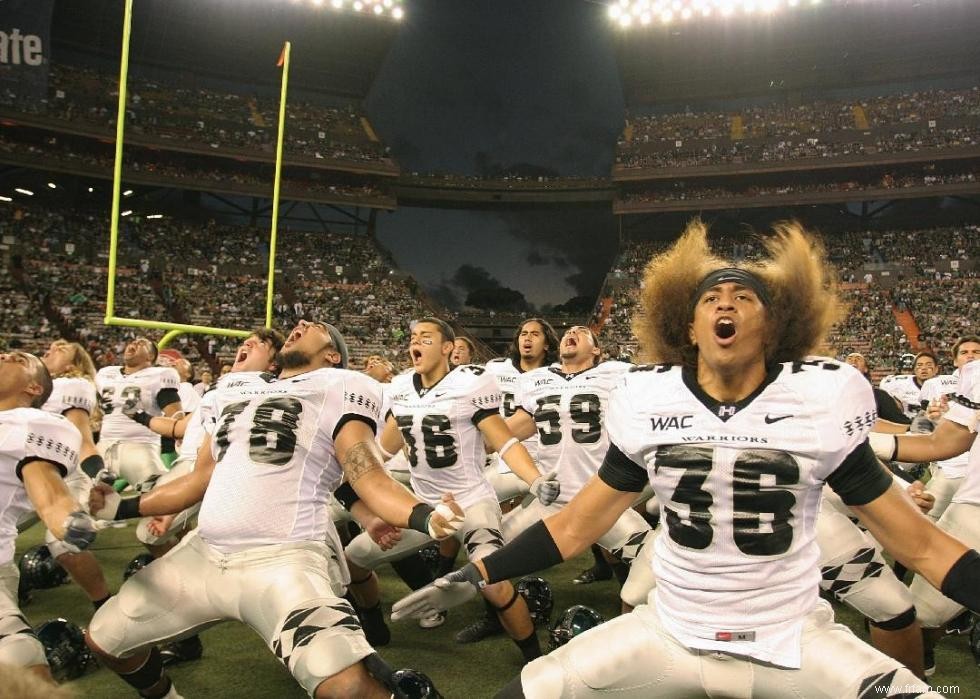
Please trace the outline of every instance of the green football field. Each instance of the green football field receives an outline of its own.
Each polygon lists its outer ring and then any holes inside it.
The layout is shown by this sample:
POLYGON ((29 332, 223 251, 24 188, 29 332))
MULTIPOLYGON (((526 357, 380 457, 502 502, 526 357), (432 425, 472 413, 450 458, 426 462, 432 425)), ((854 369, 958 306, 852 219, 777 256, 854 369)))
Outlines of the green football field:
MULTIPOLYGON (((481 615, 482 603, 474 602, 450 613, 445 626, 425 631, 411 621, 392 625, 392 642, 380 652, 393 667, 411 667, 428 673, 446 699, 488 697, 520 671, 519 652, 509 640, 499 637, 478 644, 454 645, 452 634, 481 615)), ((203 659, 173 668, 172 675, 181 694, 188 698, 299 697, 306 696, 255 634, 245 626, 236 622, 219 625, 201 634, 205 648, 203 659)), ((592 564, 588 554, 542 574, 551 583, 555 599, 555 614, 576 603, 592 606, 609 619, 618 610, 618 588, 613 581, 581 586, 569 582, 581 570, 592 564)), ((937 649, 937 673, 931 678, 935 685, 952 685, 959 690, 949 696, 980 697, 980 676, 964 635, 945 638, 937 649)), ((33 625, 53 617, 63 616, 85 627, 93 609, 77 586, 70 584, 53 589, 36 591, 32 602, 23 610, 33 625)), ((113 591, 122 583, 121 573, 128 561, 143 550, 135 541, 133 528, 105 530, 94 546, 113 591)), ((107 670, 97 669, 70 684, 79 697, 110 699, 136 697, 136 693, 107 670)), ((405 586, 386 568, 381 571, 386 606, 406 592, 405 586)), ((868 638, 856 614, 838 605, 837 617, 863 638, 868 638)), ((18 539, 18 556, 29 547, 42 541, 43 529, 37 525, 18 539)), ((548 634, 543 628, 538 634, 546 649, 548 634)))

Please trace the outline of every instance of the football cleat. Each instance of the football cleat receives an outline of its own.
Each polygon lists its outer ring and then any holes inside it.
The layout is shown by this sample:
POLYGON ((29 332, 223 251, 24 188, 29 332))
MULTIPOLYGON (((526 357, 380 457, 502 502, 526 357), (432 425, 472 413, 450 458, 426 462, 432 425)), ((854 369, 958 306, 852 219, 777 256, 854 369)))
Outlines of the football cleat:
POLYGON ((185 639, 164 644, 160 649, 163 665, 167 667, 183 662, 191 661, 200 659, 203 654, 203 646, 198 634, 185 639))
POLYGON ((493 615, 485 615, 476 621, 460 630, 454 637, 455 642, 461 644, 465 644, 478 642, 492 636, 503 633, 503 627, 495 614, 493 615))

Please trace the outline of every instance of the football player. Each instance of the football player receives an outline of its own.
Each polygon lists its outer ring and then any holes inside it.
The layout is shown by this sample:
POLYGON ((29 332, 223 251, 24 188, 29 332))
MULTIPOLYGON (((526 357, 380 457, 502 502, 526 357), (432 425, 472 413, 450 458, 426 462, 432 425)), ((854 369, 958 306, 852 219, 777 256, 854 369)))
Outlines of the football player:
MULTIPOLYGON (((936 523, 940 529, 949 532, 969 545, 980 548, 980 450, 975 439, 980 419, 980 362, 970 361, 959 367, 958 381, 947 411, 930 435, 900 435, 872 433, 871 442, 878 456, 885 459, 919 462, 940 461, 969 453, 965 475, 947 507, 936 523)), ((932 653, 935 643, 942 637, 945 625, 961 613, 965 606, 977 612, 975 605, 958 594, 958 589, 951 583, 944 582, 942 586, 933 586, 934 581, 920 569, 912 582, 911 589, 921 623, 924 629, 927 673, 934 664, 932 653)), ((973 559, 957 563, 965 570, 980 570, 980 558, 974 554, 973 559)), ((980 588, 980 583, 972 581, 974 593, 980 588)))
MULTIPOLYGON (((502 546, 500 509, 495 493, 484 475, 484 440, 501 455, 511 456, 510 462, 522 478, 531 483, 530 491, 543 500, 552 501, 558 494, 553 481, 541 475, 523 446, 512 436, 499 412, 500 393, 493 376, 477 365, 465 365, 449 370, 449 356, 454 350, 452 327, 438 318, 422 318, 412 328, 409 351, 415 371, 395 378, 390 387, 391 409, 380 444, 388 456, 407 446, 412 489, 424 502, 437 503, 444 492, 450 492, 468 513, 457 534, 470 560, 478 560, 502 546)), ((525 601, 507 580, 484 588, 483 595, 527 661, 540 655, 539 643, 525 601)), ((363 573, 426 545, 427 537, 406 531, 400 542, 385 552, 366 533, 356 537, 346 549, 355 579, 364 578, 363 573)), ((377 582, 369 578, 362 587, 353 586, 363 605, 373 606, 378 602, 377 582)))
POLYGON ((35 356, 22 352, 0 353, 0 663, 26 668, 53 683, 43 649, 17 605, 18 572, 13 559, 18 518, 33 508, 49 531, 71 551, 77 552, 88 547, 95 538, 95 523, 89 515, 81 511, 63 479, 77 468, 82 439, 80 433, 66 417, 39 410, 52 393, 52 381, 45 365, 35 356))
POLYGON ((599 472, 570 504, 484 560, 469 565, 396 604, 393 617, 422 613, 432 604, 444 607, 470 595, 476 587, 554 564, 580 553, 615 521, 648 481, 661 502, 665 530, 655 541, 654 567, 658 582, 649 604, 589 631, 527 666, 499 697, 673 696, 854 697, 901 690, 906 696, 939 696, 907 669, 834 623, 831 607, 818 598, 819 556, 814 531, 823 483, 829 484, 891 553, 971 608, 980 608, 980 556, 923 517, 874 456, 866 435, 875 419, 872 393, 862 375, 844 363, 810 356, 840 313, 823 246, 796 224, 780 224, 766 244, 768 258, 739 268, 711 254, 704 225, 695 221, 672 248, 649 263, 644 276, 641 309, 633 324, 647 356, 664 363, 634 367, 612 393, 607 420, 611 447, 599 472))
POLYGON ((454 349, 450 356, 450 365, 453 369, 458 366, 470 364, 474 363, 475 353, 476 355, 474 343, 468 338, 459 336, 454 340, 454 349))
MULTIPOLYGON (((80 505, 78 509, 86 510, 93 478, 113 478, 106 474, 103 460, 96 449, 91 428, 91 420, 96 408, 95 367, 91 358, 80 344, 63 340, 54 341, 41 359, 53 378, 53 389, 50 397, 43 405, 43 410, 66 417, 78 430, 81 436, 80 468, 72 470, 65 482, 72 495, 80 505)), ((91 551, 73 552, 49 531, 45 534, 45 542, 53 556, 83 590, 96 609, 107 600, 110 595, 102 569, 91 551)))
MULTIPOLYGON (((906 425, 910 424, 910 419, 904 414, 902 405, 890 394, 878 388, 872 387, 875 399, 876 409, 879 419, 906 425)), ((868 382, 872 382, 870 368, 865 357, 861 353, 851 352, 845 357, 845 362, 861 372, 868 382)))
MULTIPOLYGON (((508 419, 508 425, 518 438, 538 436, 537 462, 545 472, 555 471, 562 493, 551 506, 535 501, 508 514, 504 521, 504 538, 510 540, 536 522, 566 505, 597 471, 608 449, 608 435, 604 423, 610 390, 631 367, 628 363, 613 360, 600 363, 601 349, 593 332, 586 326, 573 326, 563 334, 560 344, 560 365, 540 368, 522 375, 518 388, 518 411, 508 419)), ((652 535, 651 526, 635 511, 629 508, 596 543, 620 562, 614 568, 624 584, 629 565, 652 535)), ((629 595, 629 589, 645 589, 649 577, 644 569, 637 569, 623 599, 624 610, 643 601, 629 595)))
POLYGON ((172 416, 181 410, 178 390, 180 379, 174 368, 153 366, 157 356, 157 346, 147 338, 138 338, 125 346, 122 366, 111 366, 100 369, 96 376, 96 386, 99 394, 103 417, 98 448, 108 468, 137 488, 152 477, 162 475, 166 470, 161 455, 161 437, 143 424, 136 423, 127 416, 127 412, 141 411, 146 416, 172 416))
MULTIPOLYGON (((199 448, 216 420, 213 391, 202 398, 198 396, 196 408, 178 417, 152 416, 127 413, 128 416, 166 438, 181 440, 177 457, 169 471, 156 480, 155 487, 176 479, 193 470, 199 448)), ((153 550, 157 558, 174 546, 188 530, 200 507, 199 501, 177 514, 142 518, 136 530, 137 539, 153 550)), ((243 341, 236 354, 232 372, 268 372, 277 370, 276 357, 286 339, 275 329, 258 328, 243 341)), ((196 634, 186 638, 168 643, 161 647, 161 655, 165 666, 202 657, 203 649, 200 637, 196 634)))
MULTIPOLYGON (((967 363, 980 358, 980 336, 965 336, 957 340, 951 351, 954 369, 951 375, 939 375, 925 381, 920 392, 920 402, 928 406, 927 415, 935 424, 941 419, 943 402, 955 393, 960 369, 967 363)), ((928 515, 934 520, 938 520, 945 511, 965 476, 968 463, 968 454, 964 453, 951 459, 937 461, 933 464, 931 477, 924 489, 935 498, 935 505, 928 515)))
POLYGON ((348 353, 342 335, 330 324, 301 321, 289 336, 278 358, 282 370, 279 379, 261 372, 233 374, 223 379, 213 398, 217 421, 201 445, 194 471, 136 498, 122 500, 111 490, 95 488, 92 505, 101 517, 111 519, 175 513, 202 499, 198 527, 166 556, 136 573, 92 620, 86 641, 108 666, 145 697, 178 697, 153 644, 162 639, 178 637, 225 619, 237 619, 254 628, 297 680, 312 696, 390 697, 390 672, 365 640, 352 607, 343 598, 345 574, 336 533, 328 517, 327 496, 346 478, 351 498, 361 497, 369 508, 397 526, 414 528, 438 538, 452 534, 464 515, 454 502, 440 504, 439 509, 420 503, 384 472, 373 436, 381 400, 373 380, 345 369, 348 353))
POLYGON ((939 360, 937 355, 930 350, 924 350, 915 355, 912 368, 913 374, 904 374, 890 375, 883 378, 880 383, 880 389, 892 396, 902 407, 907 417, 914 420, 923 410, 919 395, 924 382, 938 375, 939 367, 939 360))

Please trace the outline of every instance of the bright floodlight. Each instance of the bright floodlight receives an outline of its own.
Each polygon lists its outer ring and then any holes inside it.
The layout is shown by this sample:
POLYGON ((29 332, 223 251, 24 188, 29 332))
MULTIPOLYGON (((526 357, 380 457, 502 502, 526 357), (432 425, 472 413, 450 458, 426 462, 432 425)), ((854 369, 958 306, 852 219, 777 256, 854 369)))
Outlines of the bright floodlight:
POLYGON ((134 212, 131 210, 126 210, 120 213, 121 217, 126 217, 132 214, 134 212))
POLYGON ((22 188, 15 188, 14 192, 17 192, 26 196, 33 196, 34 192, 30 190, 22 188))
POLYGON ((47 184, 48 188, 52 189, 56 189, 57 187, 57 185, 56 184, 52 182, 48 182, 47 184))
POLYGON ((392 9, 392 17, 397 20, 401 20, 404 15, 404 10, 400 7, 396 7, 392 9))
POLYGON ((0 195, 0 201, 5 202, 12 202, 12 198, 0 195))
POLYGON ((607 15, 610 20, 624 29, 639 25, 647 26, 655 22, 662 24, 670 24, 675 22, 717 16, 728 18, 745 15, 771 15, 782 10, 799 10, 805 6, 813 7, 825 4, 823 0, 607 0, 607 15))
MULTIPOLYGON (((381 18, 388 17, 395 20, 401 20, 404 16, 403 0, 330 0, 329 5, 336 11, 350 10, 362 14, 369 14, 381 18)), ((310 0, 316 6, 322 6, 327 0, 310 0)))

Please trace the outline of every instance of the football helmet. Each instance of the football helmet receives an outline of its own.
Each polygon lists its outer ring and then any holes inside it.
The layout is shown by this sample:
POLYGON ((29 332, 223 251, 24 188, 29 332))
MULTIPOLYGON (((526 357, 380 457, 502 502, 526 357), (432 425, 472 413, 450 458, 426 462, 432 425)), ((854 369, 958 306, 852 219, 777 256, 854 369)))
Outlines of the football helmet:
POLYGON ((592 608, 582 605, 574 605, 563 612, 552 627, 550 633, 550 649, 553 650, 567 643, 576 636, 588 630, 601 624, 606 620, 592 608))
POLYGON ((419 554, 422 558, 426 565, 434 575, 438 575, 438 571, 440 562, 439 557, 439 544, 436 542, 432 542, 419 550, 419 554))
POLYGON ((395 671, 392 675, 392 680, 396 687, 399 694, 407 699, 444 699, 430 678, 424 673, 408 668, 395 671))
POLYGON ((19 561, 19 566, 21 585, 26 590, 48 589, 64 584, 68 581, 68 575, 53 556, 46 545, 38 545, 27 550, 19 561))
POLYGON ((134 557, 127 565, 123 572, 123 581, 127 580, 133 575, 151 562, 156 559, 150 552, 144 552, 134 557))
POLYGON ((520 579, 515 586, 517 591, 523 596, 529 609, 530 615, 536 626, 544 626, 550 622, 554 604, 553 594, 549 583, 541 577, 527 576, 520 579))
POLYGON ((64 618, 55 618, 39 625, 35 630, 35 634, 42 643, 52 675, 57 681, 61 682, 79 677, 96 664, 94 656, 86 645, 82 631, 78 626, 64 618))

